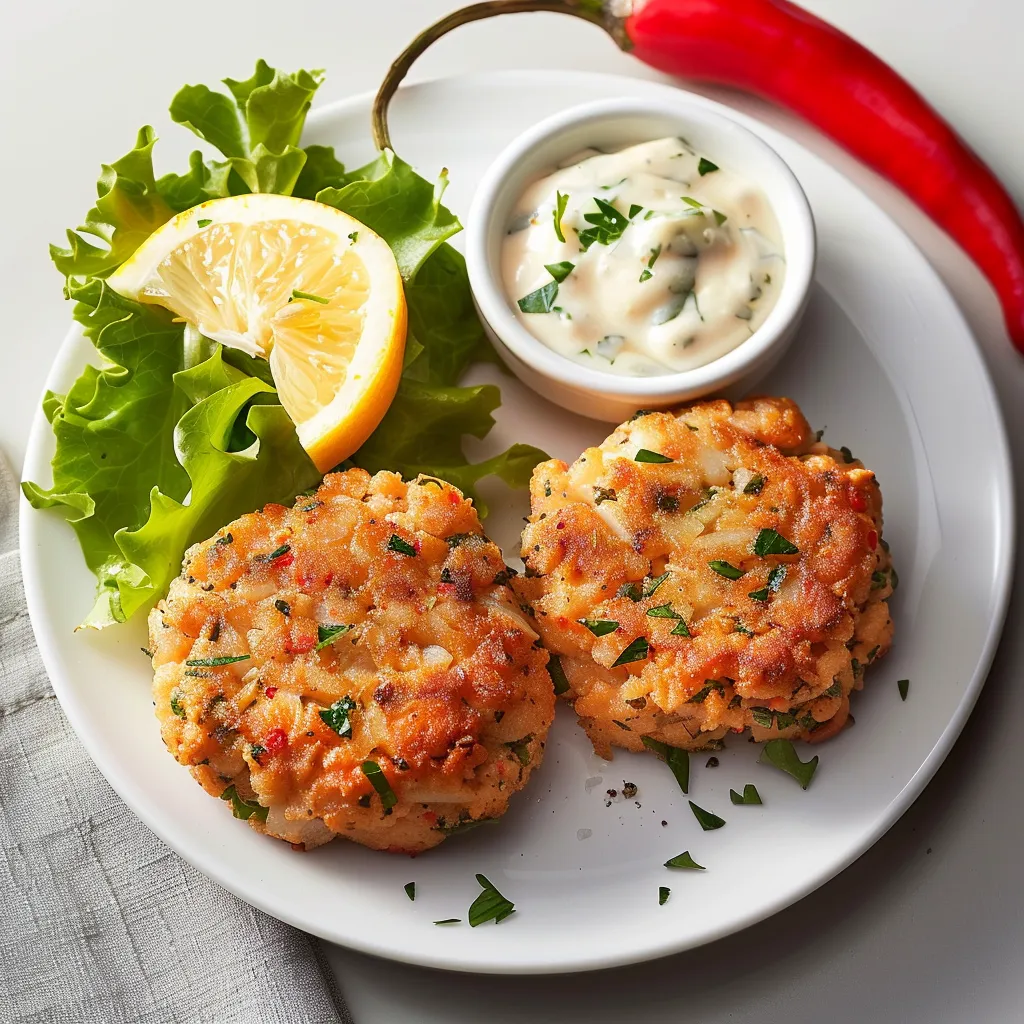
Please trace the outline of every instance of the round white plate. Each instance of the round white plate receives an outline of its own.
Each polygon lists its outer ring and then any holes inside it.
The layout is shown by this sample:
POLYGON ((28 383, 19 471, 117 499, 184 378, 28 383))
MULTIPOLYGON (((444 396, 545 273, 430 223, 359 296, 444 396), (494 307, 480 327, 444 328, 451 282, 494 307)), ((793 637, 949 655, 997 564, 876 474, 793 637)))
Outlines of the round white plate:
MULTIPOLYGON (((858 857, 909 807, 944 759, 977 698, 1000 632, 1011 578, 1013 527, 1010 464, 997 402, 968 328, 926 259, 883 213, 839 173, 776 131, 736 114, 790 160, 814 207, 820 238, 820 264, 810 309, 796 344, 763 390, 793 397, 833 445, 847 445, 879 475, 885 497, 886 531, 902 581, 893 603, 896 645, 853 702, 857 726, 816 750, 822 762, 808 792, 774 769, 756 763, 757 747, 737 741, 712 769, 693 756, 690 798, 728 820, 723 829, 703 833, 666 767, 654 758, 620 753, 611 764, 595 757, 567 707, 560 706, 544 765, 499 826, 468 833, 415 860, 372 852, 340 840, 306 855, 258 836, 206 795, 163 749, 151 705, 142 622, 96 633, 72 631, 91 604, 93 584, 71 531, 58 517, 22 508, 22 555, 29 606, 40 648, 61 704, 99 768, 134 811, 178 853, 242 899, 300 928, 347 946, 412 963, 479 972, 561 972, 626 964, 697 946, 763 919, 811 892, 858 857), (435 927, 434 919, 462 917, 478 892, 474 873, 483 872, 516 904, 518 913, 500 925, 435 927), (755 782, 765 805, 732 807, 728 793, 755 782), (669 871, 662 862, 688 849, 705 872, 669 871), (621 790, 624 779, 639 785, 636 800, 607 802, 607 789, 621 790), (909 700, 901 702, 895 682, 911 679, 909 700), (415 880, 418 899, 409 902, 402 885, 415 880), (672 888, 671 900, 659 907, 660 885, 672 888)), ((666 87, 623 78, 561 72, 516 72, 444 80, 403 90, 395 105, 392 130, 399 152, 429 178, 447 165, 452 183, 446 202, 463 213, 484 167, 515 134, 559 109, 601 96, 659 96, 666 87)), ((473 379, 498 379, 505 401, 484 451, 528 441, 570 461, 609 428, 562 412, 498 373, 479 369, 473 379)), ((307 140, 334 144, 350 166, 370 157, 367 96, 323 110, 310 119, 307 140)), ((498 489, 488 530, 510 557, 515 553, 527 496, 498 489)), ((74 331, 64 345, 47 386, 63 392, 92 350, 74 331)), ((37 413, 26 463, 27 478, 47 482, 52 443, 48 424, 37 413)))

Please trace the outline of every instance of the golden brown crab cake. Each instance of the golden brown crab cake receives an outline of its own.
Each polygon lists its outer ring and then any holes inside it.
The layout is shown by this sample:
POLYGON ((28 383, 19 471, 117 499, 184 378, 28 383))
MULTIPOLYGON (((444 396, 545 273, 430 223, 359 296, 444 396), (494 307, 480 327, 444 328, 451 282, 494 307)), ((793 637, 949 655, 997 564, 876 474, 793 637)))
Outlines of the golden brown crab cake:
POLYGON ((222 797, 258 831, 310 848, 340 835, 372 848, 413 853, 435 846, 453 831, 500 816, 540 762, 555 706, 546 653, 508 585, 509 574, 498 548, 483 535, 474 505, 450 484, 424 477, 407 484, 396 474, 351 470, 327 476, 316 494, 298 499, 294 508, 272 505, 237 520, 187 552, 182 573, 149 618, 155 702, 165 744, 211 795, 222 797))
POLYGON ((640 413, 569 466, 555 459, 537 466, 531 484, 532 514, 522 537, 527 574, 514 586, 535 611, 537 626, 552 657, 551 669, 600 755, 610 756, 613 745, 641 751, 644 737, 688 750, 717 745, 728 732, 750 729, 755 739, 786 737, 819 741, 836 733, 848 719, 850 691, 862 688, 865 669, 888 651, 893 633, 887 603, 897 579, 882 537, 881 494, 874 475, 845 449, 836 451, 817 440, 797 406, 786 398, 759 398, 731 405, 723 400, 696 403, 672 412, 640 413))

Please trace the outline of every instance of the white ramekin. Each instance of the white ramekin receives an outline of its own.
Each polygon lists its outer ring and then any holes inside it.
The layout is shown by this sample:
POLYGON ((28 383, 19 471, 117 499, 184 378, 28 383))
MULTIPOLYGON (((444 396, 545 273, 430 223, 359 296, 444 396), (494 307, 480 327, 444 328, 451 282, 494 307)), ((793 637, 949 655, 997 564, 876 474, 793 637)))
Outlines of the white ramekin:
POLYGON ((748 389, 777 363, 794 336, 807 304, 816 256, 814 221, 806 196, 788 165, 768 144, 729 116, 728 107, 682 91, 670 100, 604 100, 569 109, 542 122, 515 139, 492 164, 478 186, 468 218, 467 263, 474 299, 487 333, 510 368, 527 385, 551 401, 584 416, 619 423, 640 408, 664 408, 705 395, 748 389), (788 269, 776 304, 760 328, 747 340, 715 361, 691 370, 650 377, 622 377, 580 365, 549 349, 519 322, 501 283, 500 250, 515 203, 529 184, 589 146, 607 151, 668 136, 677 136, 760 187, 768 197, 780 226, 788 269))

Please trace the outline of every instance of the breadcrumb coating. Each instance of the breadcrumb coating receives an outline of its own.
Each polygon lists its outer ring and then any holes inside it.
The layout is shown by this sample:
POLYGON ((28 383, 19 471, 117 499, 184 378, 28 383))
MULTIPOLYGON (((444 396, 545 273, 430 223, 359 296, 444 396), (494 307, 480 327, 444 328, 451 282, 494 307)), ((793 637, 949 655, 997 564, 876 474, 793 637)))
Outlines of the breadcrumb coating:
POLYGON ((569 466, 555 459, 537 466, 531 484, 532 515, 522 538, 526 577, 516 581, 517 593, 533 608, 544 645, 558 658, 570 687, 566 694, 599 755, 609 757, 614 746, 643 751, 645 737, 685 749, 715 748, 728 733, 750 731, 754 739, 799 738, 817 742, 836 734, 848 720, 850 691, 862 688, 865 670, 889 650, 893 628, 886 603, 897 580, 882 536, 882 498, 875 476, 845 449, 833 450, 816 438, 796 404, 786 398, 758 398, 731 405, 723 400, 695 403, 671 412, 640 413, 569 466))
POLYGON ((507 584, 510 574, 497 547, 484 536, 473 504, 448 483, 424 477, 407 484, 395 473, 352 470, 327 476, 316 494, 299 498, 292 509, 274 504, 242 517, 187 552, 182 573, 149 618, 156 711, 167 748, 212 796, 222 797, 256 830, 311 849, 339 835, 370 847, 412 854, 433 847, 453 832, 499 816, 541 761, 555 701, 538 635, 507 584))

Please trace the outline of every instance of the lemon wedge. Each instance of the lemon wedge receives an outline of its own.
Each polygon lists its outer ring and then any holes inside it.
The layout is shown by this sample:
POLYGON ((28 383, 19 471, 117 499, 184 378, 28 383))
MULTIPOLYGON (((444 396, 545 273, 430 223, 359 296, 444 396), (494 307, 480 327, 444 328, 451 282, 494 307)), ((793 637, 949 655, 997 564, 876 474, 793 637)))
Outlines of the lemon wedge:
POLYGON ((130 300, 163 305, 207 337, 248 354, 268 358, 281 403, 295 424, 300 441, 320 471, 328 470, 356 451, 382 419, 394 396, 401 372, 407 328, 407 311, 400 273, 390 246, 371 229, 339 210, 314 201, 269 194, 252 194, 213 200, 179 214, 155 231, 108 280, 110 287, 130 300))

